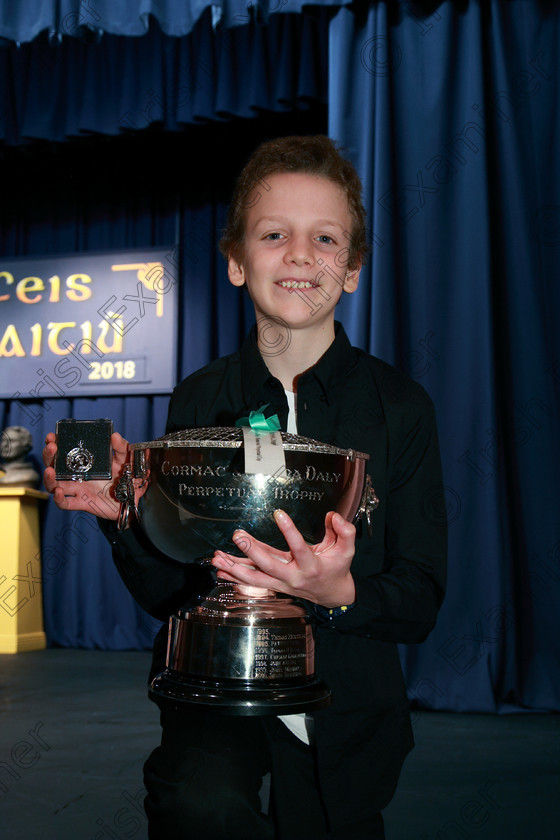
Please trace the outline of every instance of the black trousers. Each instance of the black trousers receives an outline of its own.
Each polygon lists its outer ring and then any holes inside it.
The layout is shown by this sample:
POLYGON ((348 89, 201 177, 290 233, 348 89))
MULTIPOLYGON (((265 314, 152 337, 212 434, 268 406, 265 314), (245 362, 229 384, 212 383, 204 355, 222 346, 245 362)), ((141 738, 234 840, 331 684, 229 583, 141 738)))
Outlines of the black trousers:
POLYGON ((351 817, 344 826, 330 828, 317 777, 314 750, 301 742, 275 717, 241 717, 221 715, 196 706, 183 710, 161 710, 162 743, 147 760, 144 770, 147 793, 145 807, 149 823, 149 840, 301 840, 385 840, 381 814, 362 822, 353 822, 351 817), (267 773, 271 774, 269 814, 263 813, 259 794, 263 778, 267 773))

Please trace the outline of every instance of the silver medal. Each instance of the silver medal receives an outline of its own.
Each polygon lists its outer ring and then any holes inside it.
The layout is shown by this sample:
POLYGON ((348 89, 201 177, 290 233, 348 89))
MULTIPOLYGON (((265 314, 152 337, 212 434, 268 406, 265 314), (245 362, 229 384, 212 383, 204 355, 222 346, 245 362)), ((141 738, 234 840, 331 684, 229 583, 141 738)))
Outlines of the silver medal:
POLYGON ((75 447, 68 452, 66 458, 66 465, 71 472, 83 474, 89 472, 94 462, 94 456, 84 445, 82 440, 80 440, 77 447, 75 447))

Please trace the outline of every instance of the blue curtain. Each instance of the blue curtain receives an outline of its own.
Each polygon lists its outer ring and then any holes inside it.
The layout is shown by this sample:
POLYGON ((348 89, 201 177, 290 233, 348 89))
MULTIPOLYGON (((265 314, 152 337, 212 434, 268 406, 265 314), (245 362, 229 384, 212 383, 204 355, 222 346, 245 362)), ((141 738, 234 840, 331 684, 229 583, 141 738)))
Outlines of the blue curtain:
POLYGON ((328 16, 322 9, 315 15, 273 15, 268 26, 252 24, 231 29, 213 29, 210 10, 203 14, 191 34, 183 38, 167 38, 155 24, 142 39, 106 34, 90 43, 72 37, 53 42, 44 34, 31 43, 0 47, 0 140, 12 145, 39 140, 61 141, 89 135, 117 135, 157 125, 168 131, 182 130, 185 125, 227 120, 234 116, 252 118, 264 111, 289 113, 306 108, 309 101, 326 101, 328 16))
POLYGON ((310 5, 339 7, 352 0, 320 0, 311 4, 301 0, 117 0, 41 0, 38 8, 37 0, 2 0, 0 7, 0 37, 19 44, 31 41, 44 31, 54 43, 68 37, 82 37, 106 33, 129 36, 144 36, 148 31, 152 20, 156 21, 162 32, 169 36, 179 37, 190 34, 198 21, 206 13, 210 14, 213 26, 226 28, 244 26, 254 21, 262 23, 271 21, 273 15, 280 13, 299 13, 310 5))
MULTIPOLYGON (((447 517, 450 528, 449 590, 435 631, 423 646, 402 648, 410 697, 420 705, 441 709, 495 711, 559 709, 560 693, 557 660, 560 530, 557 509, 559 458, 558 426, 560 349, 555 325, 559 306, 558 46, 560 27, 557 4, 522 0, 473 0, 435 3, 375 2, 294 15, 271 15, 223 34, 206 7, 190 35, 170 39, 157 13, 145 36, 127 40, 117 32, 89 38, 38 38, 32 43, 1 48, 4 192, 12 198, 0 207, 0 242, 5 255, 179 243, 182 304, 180 377, 237 346, 250 321, 248 301, 229 287, 215 244, 234 173, 259 139, 277 134, 324 131, 327 102, 329 133, 345 147, 364 180, 373 252, 357 293, 344 301, 339 313, 354 343, 392 362, 426 386, 437 406, 447 491, 447 511, 433 509, 429 487, 418 502, 429 517, 447 517), (86 135, 59 146, 44 144, 86 135)), ((126 594, 103 543, 84 516, 67 517, 49 505, 44 518, 45 622, 51 644, 109 648, 148 645, 154 628, 126 594)), ((50 400, 47 404, 7 402, 0 420, 29 426, 35 437, 38 457, 44 435, 59 417, 110 417, 130 440, 149 439, 163 432, 166 399, 145 397, 122 400, 50 400)), ((235 7, 220 5, 222 18, 235 7)))
MULTIPOLYGON (((329 132, 346 146, 364 178, 373 249, 371 262, 355 297, 343 309, 354 342, 402 368, 426 387, 436 403, 443 455, 450 534, 449 590, 435 630, 423 646, 402 648, 410 696, 435 708, 480 711, 558 708, 558 603, 560 572, 560 519, 558 515, 560 342, 557 327, 559 308, 560 205, 558 11, 547 14, 537 2, 482 2, 440 3, 431 13, 395 15, 390 3, 373 3, 360 15, 341 9, 330 26, 329 132)), ((431 508, 428 488, 420 503, 432 517, 444 514, 431 508)))

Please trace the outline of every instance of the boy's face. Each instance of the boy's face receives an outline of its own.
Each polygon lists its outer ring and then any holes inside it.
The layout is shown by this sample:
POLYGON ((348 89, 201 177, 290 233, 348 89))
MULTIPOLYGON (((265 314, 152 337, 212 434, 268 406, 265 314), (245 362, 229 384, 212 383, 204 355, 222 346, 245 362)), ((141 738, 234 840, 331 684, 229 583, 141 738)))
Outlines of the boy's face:
POLYGON ((300 173, 278 173, 268 177, 258 188, 259 197, 247 212, 243 250, 238 260, 230 256, 228 267, 229 280, 238 287, 246 284, 255 308, 256 318, 279 318, 294 330, 313 326, 330 327, 334 320, 334 309, 343 291, 352 292, 357 288, 360 268, 347 272, 348 250, 352 221, 346 196, 339 186, 324 177, 300 173))

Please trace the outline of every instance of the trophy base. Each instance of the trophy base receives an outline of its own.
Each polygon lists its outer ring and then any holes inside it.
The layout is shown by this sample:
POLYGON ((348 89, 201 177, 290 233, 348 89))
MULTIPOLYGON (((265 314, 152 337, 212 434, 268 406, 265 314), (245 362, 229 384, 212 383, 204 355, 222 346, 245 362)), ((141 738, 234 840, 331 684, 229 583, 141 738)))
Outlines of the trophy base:
POLYGON ((287 596, 264 589, 220 581, 212 591, 191 608, 180 610, 170 618, 166 667, 151 683, 150 697, 157 702, 171 703, 178 707, 188 704, 202 705, 230 715, 278 715, 313 711, 330 704, 330 689, 314 673, 314 645, 313 630, 307 608, 287 596))
POLYGON ((221 714, 244 716, 281 715, 315 711, 331 704, 331 692, 325 683, 317 677, 310 677, 304 681, 299 680, 293 685, 280 681, 268 681, 262 685, 255 684, 255 681, 241 681, 236 679, 215 681, 182 676, 166 670, 154 678, 150 686, 149 695, 152 700, 181 709, 186 704, 194 704, 212 708, 221 714))

